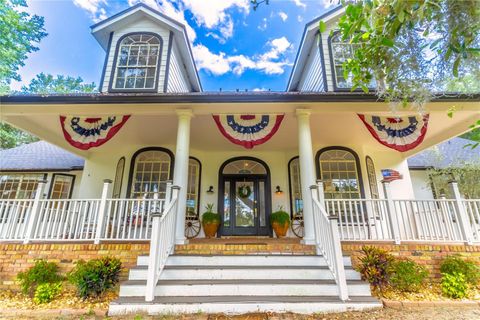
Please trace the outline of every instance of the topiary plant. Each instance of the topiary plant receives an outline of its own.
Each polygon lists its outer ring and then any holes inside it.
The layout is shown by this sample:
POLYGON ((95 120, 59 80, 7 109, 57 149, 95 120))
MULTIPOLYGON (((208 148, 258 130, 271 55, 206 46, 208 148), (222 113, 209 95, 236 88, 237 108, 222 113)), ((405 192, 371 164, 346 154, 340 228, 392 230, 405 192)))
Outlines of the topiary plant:
POLYGON ((283 225, 287 224, 288 226, 290 223, 290 216, 287 212, 283 211, 281 207, 280 207, 278 211, 274 212, 270 215, 270 222, 271 224, 276 223, 283 225))
POLYGON ((18 273, 17 278, 20 284, 21 289, 24 294, 28 294, 32 297, 37 287, 42 284, 60 282, 63 278, 58 273, 58 264, 41 259, 40 260, 36 260, 34 265, 24 272, 18 273))
POLYGON ((480 270, 479 266, 475 264, 475 262, 463 259, 459 255, 449 256, 445 258, 441 264, 440 269, 441 274, 449 274, 460 273, 464 275, 466 282, 472 285, 477 285, 480 279, 480 270))
POLYGON ((411 260, 406 259, 394 262, 392 269, 392 274, 390 278, 390 282, 392 286, 402 291, 409 292, 418 292, 428 275, 429 274, 425 267, 418 264, 411 260))
POLYGON ((359 259, 359 264, 356 269, 361 275, 363 280, 367 281, 381 292, 385 286, 389 284, 390 277, 392 273, 394 261, 395 261, 394 257, 386 251, 373 246, 364 246, 361 251, 362 255, 359 259))
POLYGON ((205 211, 202 215, 202 223, 209 224, 207 223, 212 223, 212 224, 216 223, 220 224, 221 220, 220 214, 213 212, 213 204, 207 204, 206 207, 206 213, 205 211))

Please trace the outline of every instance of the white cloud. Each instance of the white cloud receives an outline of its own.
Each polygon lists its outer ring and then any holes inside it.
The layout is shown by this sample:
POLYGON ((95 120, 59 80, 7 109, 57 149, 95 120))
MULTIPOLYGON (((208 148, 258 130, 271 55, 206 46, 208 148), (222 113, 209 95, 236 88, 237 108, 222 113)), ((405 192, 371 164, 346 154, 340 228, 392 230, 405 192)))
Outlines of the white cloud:
POLYGON ((329 8, 335 6, 337 6, 340 2, 340 0, 322 0, 322 5, 323 3, 324 8, 329 8))
MULTIPOLYGON (((300 0, 292 0, 295 4, 295 5, 299 7, 306 8, 306 4, 304 3, 300 0)), ((325 0, 327 1, 329 0, 325 0)))
POLYGON ((303 22, 303 17, 300 15, 297 16, 297 21, 299 22, 303 22))
POLYGON ((206 47, 202 45, 196 45, 193 49, 193 53, 199 70, 203 69, 215 75, 222 75, 231 72, 237 75, 241 75, 248 69, 260 71, 266 74, 283 74, 285 66, 292 65, 289 61, 283 58, 283 54, 288 50, 292 48, 292 44, 284 37, 273 40, 267 43, 269 50, 263 54, 250 57, 243 55, 228 55, 223 52, 213 53, 206 47))
POLYGON ((288 18, 288 16, 285 12, 281 11, 278 13, 278 14, 282 20, 283 21, 285 22, 288 18))
POLYGON ((74 5, 90 13, 91 17, 94 22, 98 22, 99 21, 107 18, 106 12, 104 8, 101 7, 102 5, 106 5, 106 0, 73 0, 74 5))
POLYGON ((258 27, 258 29, 262 30, 260 31, 265 31, 267 28, 268 27, 267 18, 263 18, 261 23, 258 27))
POLYGON ((269 89, 263 87, 261 88, 254 88, 252 91, 256 92, 269 91, 269 89))

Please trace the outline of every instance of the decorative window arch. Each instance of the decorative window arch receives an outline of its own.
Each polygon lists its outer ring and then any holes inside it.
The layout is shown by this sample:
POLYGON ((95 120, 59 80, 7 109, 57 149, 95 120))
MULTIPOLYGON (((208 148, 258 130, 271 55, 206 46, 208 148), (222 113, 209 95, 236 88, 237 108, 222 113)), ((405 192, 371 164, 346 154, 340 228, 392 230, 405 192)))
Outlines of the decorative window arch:
POLYGON ((291 215, 294 216, 297 214, 303 214, 303 199, 301 187, 300 165, 298 155, 290 160, 288 164, 289 186, 290 199, 291 215))
POLYGON ((245 157, 240 159, 232 159, 227 163, 222 166, 221 174, 249 174, 247 175, 253 174, 266 175, 268 174, 268 170, 265 164, 257 159, 245 157))
POLYGON ((343 147, 328 147, 318 151, 316 156, 317 170, 317 176, 323 181, 325 197, 327 199, 357 199, 364 198, 364 192, 362 182, 362 178, 359 159, 357 154, 353 150, 343 147))
POLYGON ((156 92, 158 88, 158 83, 161 55, 163 43, 162 39, 159 35, 149 32, 142 32, 140 33, 132 33, 124 35, 118 40, 112 70, 112 74, 110 82, 110 91, 117 91, 156 92))
POLYGON ((201 162, 197 158, 191 157, 189 159, 188 174, 187 197, 187 214, 198 216, 199 214, 200 197, 201 177, 201 162))
MULTIPOLYGON (((344 75, 343 63, 349 59, 354 58, 354 51, 361 45, 349 43, 349 39, 343 41, 342 36, 339 31, 335 31, 328 39, 330 58, 332 79, 333 85, 335 91, 349 91, 352 87, 352 80, 349 78, 345 78, 344 75)), ((373 79, 368 88, 375 88, 375 83, 373 79)))
POLYGON ((159 198, 164 199, 165 197, 166 185, 167 181, 171 180, 173 176, 173 164, 174 160, 173 153, 167 149, 159 147, 150 147, 148 148, 140 149, 133 155, 131 163, 128 189, 127 194, 132 198, 153 198, 155 193, 159 193, 159 198))
POLYGON ((379 192, 378 185, 375 168, 374 163, 370 156, 366 156, 366 166, 368 179, 369 183, 370 193, 372 199, 379 199, 379 192))
POLYGON ((120 198, 121 193, 122 183, 124 173, 125 161, 125 157, 121 157, 117 163, 116 171, 115 176, 113 187, 112 197, 115 198, 120 198))

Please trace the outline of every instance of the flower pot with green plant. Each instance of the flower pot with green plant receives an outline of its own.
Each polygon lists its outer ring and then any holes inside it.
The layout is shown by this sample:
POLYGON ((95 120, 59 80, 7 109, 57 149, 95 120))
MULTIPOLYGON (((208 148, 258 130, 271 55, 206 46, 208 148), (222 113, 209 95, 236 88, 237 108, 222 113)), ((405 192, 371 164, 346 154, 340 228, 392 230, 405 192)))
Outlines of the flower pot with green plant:
POLYGON ((221 221, 220 215, 217 213, 213 212, 213 204, 209 204, 206 206, 206 210, 207 211, 202 214, 202 224, 206 238, 210 238, 215 237, 216 234, 221 221))
POLYGON ((280 206, 278 211, 274 212, 270 215, 270 222, 273 229, 277 237, 280 238, 285 237, 288 231, 290 224, 290 216, 287 212, 283 211, 282 206, 281 208, 280 206))

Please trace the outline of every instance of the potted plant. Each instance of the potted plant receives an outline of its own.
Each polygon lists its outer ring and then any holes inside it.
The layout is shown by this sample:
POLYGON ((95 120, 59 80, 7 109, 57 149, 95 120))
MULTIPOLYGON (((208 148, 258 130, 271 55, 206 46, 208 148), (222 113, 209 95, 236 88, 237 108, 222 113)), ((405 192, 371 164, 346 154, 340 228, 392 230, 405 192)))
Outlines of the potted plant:
POLYGON ((220 216, 218 213, 213 212, 213 204, 209 204, 206 206, 206 210, 207 211, 202 214, 202 224, 206 238, 210 238, 215 237, 216 234, 221 221, 220 216))
POLYGON ((281 208, 280 206, 278 211, 274 212, 270 215, 270 222, 273 229, 277 237, 280 238, 285 237, 289 228, 290 224, 290 216, 287 212, 283 211, 282 206, 281 208))

